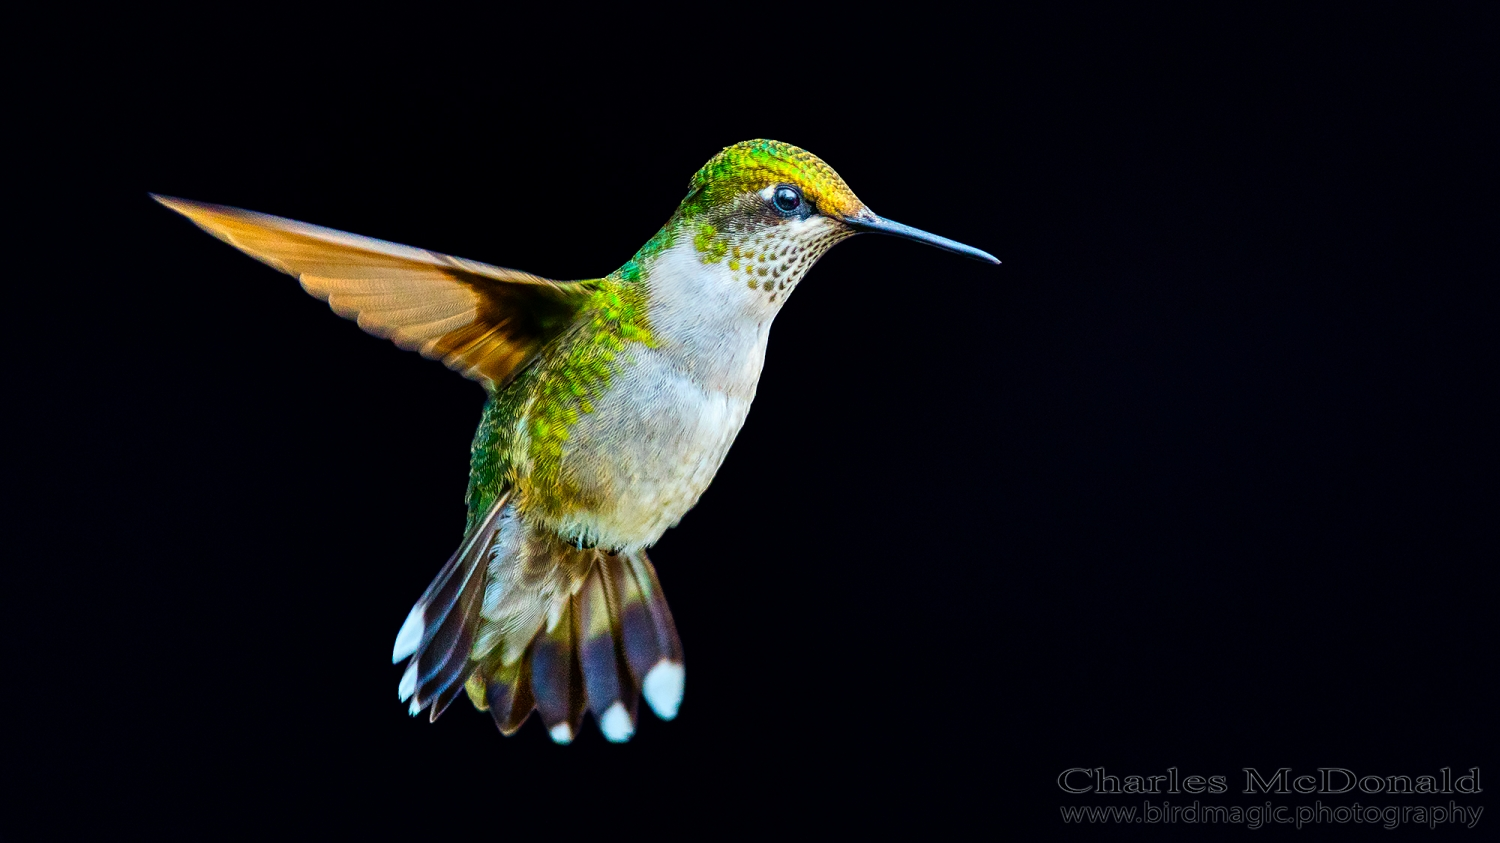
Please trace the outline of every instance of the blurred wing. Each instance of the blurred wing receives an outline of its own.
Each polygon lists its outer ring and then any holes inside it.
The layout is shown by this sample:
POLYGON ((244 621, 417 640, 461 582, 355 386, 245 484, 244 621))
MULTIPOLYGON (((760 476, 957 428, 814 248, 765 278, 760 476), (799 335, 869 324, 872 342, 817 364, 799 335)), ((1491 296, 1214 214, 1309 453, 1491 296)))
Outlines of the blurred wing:
POLYGON ((152 198, 180 213, 212 235, 283 272, 298 277, 304 289, 370 333, 443 363, 468 377, 499 388, 548 341, 568 326, 593 289, 585 282, 559 282, 526 273, 231 207, 156 196, 152 198))

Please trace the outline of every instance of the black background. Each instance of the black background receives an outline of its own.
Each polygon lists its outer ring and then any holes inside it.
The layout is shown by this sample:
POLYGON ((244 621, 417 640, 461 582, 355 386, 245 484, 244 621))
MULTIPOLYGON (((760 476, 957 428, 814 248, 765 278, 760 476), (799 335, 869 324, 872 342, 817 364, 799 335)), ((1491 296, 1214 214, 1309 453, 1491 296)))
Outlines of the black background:
MULTIPOLYGON (((29 744, 22 800, 46 830, 90 826, 187 836, 307 832, 542 839, 583 833, 708 838, 745 830, 1035 838, 1063 835, 1059 804, 1139 804, 1139 797, 1068 797, 1055 783, 1064 768, 1104 766, 1113 775, 1226 775, 1231 793, 1204 802, 1245 806, 1243 767, 1419 776, 1496 765, 1493 647, 1497 530, 1495 194, 1483 182, 1495 146, 1491 20, 1409 5, 1313 19, 1290 9, 1192 16, 1070 8, 975 17, 854 10, 817 22, 795 7, 770 7, 721 22, 655 13, 644 28, 589 19, 441 19, 418 9, 388 20, 97 18, 71 51, 48 51, 22 83, 32 151, 18 166, 32 218, 13 319, 36 331, 11 356, 18 415, 33 423, 17 445, 20 550, 10 567, 22 659, 7 732, 29 744), (724 145, 754 136, 788 140, 821 155, 880 213, 996 253, 997 268, 887 238, 856 238, 821 261, 776 323, 756 407, 710 492, 652 551, 688 652, 687 698, 675 723, 645 717, 630 745, 608 746, 591 724, 572 747, 554 747, 535 720, 510 740, 463 703, 433 726, 405 715, 387 653, 406 612, 461 537, 469 441, 484 397, 476 385, 362 333, 281 277, 149 201, 147 191, 231 204, 566 279, 614 270, 669 217, 694 169, 724 145)), ((1249 832, 1179 826, 1144 831, 1196 838, 1249 832)), ((1489 794, 1405 800, 1492 806, 1489 794)))

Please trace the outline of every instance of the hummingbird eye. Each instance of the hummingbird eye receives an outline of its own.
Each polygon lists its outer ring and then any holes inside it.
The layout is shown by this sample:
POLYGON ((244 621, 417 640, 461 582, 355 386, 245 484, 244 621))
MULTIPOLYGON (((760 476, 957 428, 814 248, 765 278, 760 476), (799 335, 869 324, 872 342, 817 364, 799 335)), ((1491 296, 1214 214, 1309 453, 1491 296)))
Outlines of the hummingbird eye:
POLYGON ((782 185, 775 189, 772 199, 773 206, 783 214, 789 215, 798 211, 802 204, 802 196, 796 188, 790 186, 782 185))

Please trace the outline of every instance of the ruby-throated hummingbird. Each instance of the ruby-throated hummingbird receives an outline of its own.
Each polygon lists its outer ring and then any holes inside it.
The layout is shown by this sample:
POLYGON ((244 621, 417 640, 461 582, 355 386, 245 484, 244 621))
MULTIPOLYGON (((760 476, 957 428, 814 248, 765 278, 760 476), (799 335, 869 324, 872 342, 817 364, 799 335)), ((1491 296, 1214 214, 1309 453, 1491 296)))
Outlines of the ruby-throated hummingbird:
POLYGON ((819 158, 789 144, 759 139, 724 148, 693 176, 688 194, 666 224, 623 266, 603 278, 566 282, 243 210, 164 197, 155 198, 215 236, 283 272, 296 276, 306 290, 367 331, 442 362, 483 385, 489 396, 472 448, 466 536, 398 630, 392 660, 410 660, 399 682, 399 698, 436 719, 461 689, 509 735, 536 709, 554 741, 569 743, 590 709, 607 740, 627 741, 635 730, 638 692, 663 720, 676 716, 684 688, 683 656, 677 633, 647 550, 692 507, 710 483, 747 416, 761 372, 770 324, 806 271, 834 244, 861 231, 892 234, 996 264, 988 253, 878 217, 819 158))

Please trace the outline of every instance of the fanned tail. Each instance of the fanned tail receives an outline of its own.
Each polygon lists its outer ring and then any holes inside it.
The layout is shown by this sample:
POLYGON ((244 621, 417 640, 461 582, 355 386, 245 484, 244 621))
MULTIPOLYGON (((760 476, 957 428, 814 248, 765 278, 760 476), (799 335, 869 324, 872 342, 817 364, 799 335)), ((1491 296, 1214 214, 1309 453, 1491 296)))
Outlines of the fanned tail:
POLYGON ((411 657, 397 690, 402 701, 410 700, 410 712, 413 716, 431 706, 433 721, 451 700, 461 679, 466 675, 467 662, 475 631, 474 617, 478 599, 484 592, 484 560, 498 530, 499 518, 508 497, 504 495, 469 534, 412 609, 398 634, 393 650, 393 663, 411 657))
POLYGON ((644 551, 614 552, 578 548, 526 524, 502 496, 476 526, 412 610, 397 637, 393 660, 411 659, 398 690, 413 715, 428 709, 434 722, 462 687, 477 708, 488 711, 503 735, 513 734, 535 709, 553 740, 566 745, 579 733, 585 711, 592 712, 607 740, 623 743, 635 733, 640 695, 662 720, 675 718, 682 698, 684 679, 682 647, 655 572, 644 551))

